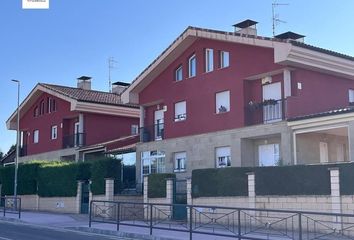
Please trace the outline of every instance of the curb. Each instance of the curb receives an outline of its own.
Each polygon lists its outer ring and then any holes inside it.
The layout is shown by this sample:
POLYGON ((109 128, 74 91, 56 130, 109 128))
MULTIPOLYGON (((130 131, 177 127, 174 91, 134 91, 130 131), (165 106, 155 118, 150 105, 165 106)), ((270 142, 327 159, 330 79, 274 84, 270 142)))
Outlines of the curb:
POLYGON ((153 236, 149 235, 135 233, 121 232, 116 231, 99 229, 95 228, 83 227, 69 227, 65 229, 67 229, 85 232, 94 233, 104 235, 108 235, 122 237, 135 239, 154 240, 178 240, 175 238, 169 238, 157 236, 153 236))

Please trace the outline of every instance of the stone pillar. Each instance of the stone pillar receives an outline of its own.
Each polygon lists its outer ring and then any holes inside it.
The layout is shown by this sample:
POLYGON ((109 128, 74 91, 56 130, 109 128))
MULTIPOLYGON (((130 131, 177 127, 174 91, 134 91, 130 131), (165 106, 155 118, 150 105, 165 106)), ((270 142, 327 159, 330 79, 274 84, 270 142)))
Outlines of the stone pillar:
MULTIPOLYGON (((341 204, 340 187, 339 174, 340 174, 338 166, 333 168, 329 168, 330 174, 331 193, 331 197, 332 213, 336 213, 340 214, 341 212, 341 204)), ((336 217, 334 216, 332 221, 334 222, 333 227, 336 229, 341 229, 341 217, 336 217)))
POLYGON ((76 213, 80 213, 81 207, 82 190, 82 185, 83 181, 77 181, 77 188, 76 203, 76 213))
POLYGON ((83 133, 84 131, 84 116, 81 112, 79 115, 79 133, 83 133))
POLYGON ((283 131, 281 134, 281 149, 280 147, 281 158, 282 162, 280 163, 283 165, 292 165, 294 164, 293 157, 293 136, 290 130, 286 130, 288 131, 283 131))
POLYGON ((113 201, 114 199, 114 179, 105 179, 105 195, 106 201, 113 201))
POLYGON ((249 172, 251 173, 247 173, 248 177, 248 194, 249 204, 249 208, 256 208, 256 202, 255 185, 255 176, 254 172, 249 172))
POLYGON ((169 204, 173 204, 173 183, 174 179, 170 178, 171 179, 166 179, 166 203, 169 204))
MULTIPOLYGON (((143 203, 147 203, 149 202, 148 195, 148 176, 143 176, 143 203)), ((149 219, 149 205, 144 205, 144 213, 145 219, 149 219)))
POLYGON ((187 205, 193 205, 192 192, 192 180, 191 178, 187 178, 187 205))
POLYGON ((348 141, 349 151, 349 160, 350 162, 354 162, 354 121, 350 121, 348 124, 348 137, 349 143, 348 141))

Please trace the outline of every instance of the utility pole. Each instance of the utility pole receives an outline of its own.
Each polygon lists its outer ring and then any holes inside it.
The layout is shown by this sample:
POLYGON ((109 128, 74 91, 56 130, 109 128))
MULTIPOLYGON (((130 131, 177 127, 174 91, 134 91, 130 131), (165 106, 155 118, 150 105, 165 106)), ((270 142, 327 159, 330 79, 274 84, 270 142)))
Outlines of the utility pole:
POLYGON ((14 80, 10 80, 16 83, 17 83, 17 132, 16 151, 15 167, 14 186, 14 194, 16 206, 17 209, 17 199, 16 201, 17 193, 17 184, 18 166, 20 146, 20 128, 19 130, 20 124, 19 125, 20 117, 19 105, 20 93, 20 81, 18 80, 14 80))

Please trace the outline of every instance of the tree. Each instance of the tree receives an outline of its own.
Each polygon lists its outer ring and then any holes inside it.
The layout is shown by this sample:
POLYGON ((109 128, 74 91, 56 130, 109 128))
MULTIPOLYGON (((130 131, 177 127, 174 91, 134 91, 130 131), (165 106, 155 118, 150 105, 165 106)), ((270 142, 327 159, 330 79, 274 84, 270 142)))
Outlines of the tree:
POLYGON ((2 151, 0 151, 0 159, 2 159, 4 155, 2 151))

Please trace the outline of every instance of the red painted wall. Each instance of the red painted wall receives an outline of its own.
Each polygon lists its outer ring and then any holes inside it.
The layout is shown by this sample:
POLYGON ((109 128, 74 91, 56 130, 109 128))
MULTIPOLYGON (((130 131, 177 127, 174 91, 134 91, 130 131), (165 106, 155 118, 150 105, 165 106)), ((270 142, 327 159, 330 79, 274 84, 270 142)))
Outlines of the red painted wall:
POLYGON ((139 125, 139 119, 137 118, 121 117, 117 116, 113 116, 98 114, 84 113, 84 129, 86 133, 86 145, 90 145, 119 138, 125 136, 131 135, 131 125, 136 124, 134 125, 139 125))
POLYGON ((70 103, 60 99, 52 96, 46 93, 43 93, 28 111, 21 117, 20 122, 20 127, 21 131, 25 131, 24 136, 24 142, 27 146, 27 155, 30 155, 45 152, 57 150, 62 148, 62 141, 63 133, 61 127, 62 119, 65 117, 72 117, 78 113, 70 112, 70 103), (34 118, 34 110, 36 106, 39 106, 40 101, 44 99, 45 103, 45 107, 47 107, 47 97, 51 97, 55 99, 57 107, 57 111, 52 113, 48 113, 45 110, 45 114, 34 118), (58 136, 56 140, 51 140, 51 126, 57 125, 58 129, 58 136), (39 143, 34 144, 33 139, 33 131, 39 129, 39 143))
POLYGON ((349 106, 348 89, 354 89, 354 81, 347 79, 318 72, 302 69, 296 69, 292 74, 292 80, 295 87, 293 89, 293 96, 287 99, 288 117, 292 117, 327 111, 344 107, 349 106), (297 82, 302 82, 302 90, 297 89, 297 82))
MULTIPOLYGON (((146 104, 163 99, 163 105, 167 105, 167 110, 164 117, 165 125, 165 137, 169 138, 215 131, 240 127, 244 126, 244 108, 245 104, 244 87, 243 78, 265 72, 269 72, 283 67, 274 64, 273 50, 269 49, 239 44, 233 44, 224 42, 200 39, 196 42, 188 49, 157 78, 139 94, 139 98, 140 104, 146 104), (219 114, 215 114, 215 93, 230 89, 230 112, 219 114), (187 120, 179 122, 174 122, 174 103, 183 100, 187 100, 187 120), (204 70, 204 48, 210 48, 214 49, 214 71, 207 73, 204 70), (194 53, 196 54, 197 62, 197 76, 192 78, 187 79, 188 69, 188 58, 194 53), (219 69, 219 50, 230 51, 230 66, 227 68, 219 69), (174 82, 174 71, 182 63, 184 78, 181 82, 174 82)), ((153 125, 154 111, 157 106, 146 107, 145 125, 153 125)))
MULTIPOLYGON (((165 129, 165 138, 171 138, 242 127, 250 120, 246 108, 249 101, 262 102, 262 91, 261 80, 248 81, 244 79, 250 76, 284 68, 286 66, 274 64, 273 49, 201 39, 196 42, 179 57, 145 88, 139 95, 140 104, 147 105, 145 112, 145 126, 154 125, 154 111, 158 109, 157 105, 149 106, 151 102, 160 102, 160 107, 167 105, 167 110, 164 115, 165 129), (230 112, 215 115, 215 93, 225 90, 230 90, 230 112), (174 103, 184 100, 187 102, 187 121, 174 122, 174 103), (205 74, 204 48, 214 48, 214 71, 205 74), (188 70, 188 59, 194 53, 196 54, 197 62, 197 76, 189 79, 187 78, 188 70), (219 50, 230 51, 230 67, 219 70, 219 50), (174 80, 175 69, 182 64, 184 79, 178 82, 174 80)), ((348 106, 348 89, 354 89, 354 81, 318 72, 297 68, 291 73, 292 79, 291 86, 293 95, 287 99, 285 105, 287 118, 330 110, 336 108, 348 106), (302 90, 297 90, 297 82, 302 82, 302 90)), ((283 74, 273 75, 273 82, 281 81, 283 90, 283 74)))

